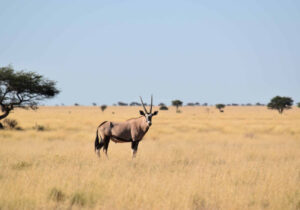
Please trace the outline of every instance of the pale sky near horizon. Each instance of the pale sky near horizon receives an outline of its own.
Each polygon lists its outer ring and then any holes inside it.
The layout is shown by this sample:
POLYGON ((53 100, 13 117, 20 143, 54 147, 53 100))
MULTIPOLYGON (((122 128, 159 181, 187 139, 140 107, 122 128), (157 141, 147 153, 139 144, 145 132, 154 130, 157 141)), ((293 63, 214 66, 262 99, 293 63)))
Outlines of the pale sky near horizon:
POLYGON ((164 102, 168 104, 174 99, 180 99, 185 102, 216 103, 267 103, 274 95, 291 96, 295 102, 300 102, 300 1, 292 0, 273 1, 269 0, 261 1, 217 1, 211 0, 201 1, 191 0, 179 1, 175 0, 157 1, 132 1, 120 0, 88 1, 54 0, 49 1, 33 0, 20 1, 12 0, 0 0, 0 66, 6 66, 10 64, 17 70, 35 71, 49 78, 57 81, 57 85, 61 92, 56 98, 44 102, 49 105, 60 104, 72 105, 76 102, 85 105, 90 105, 94 102, 101 104, 111 104, 121 101, 127 102, 138 101, 140 94, 147 103, 153 93, 155 103, 164 102))

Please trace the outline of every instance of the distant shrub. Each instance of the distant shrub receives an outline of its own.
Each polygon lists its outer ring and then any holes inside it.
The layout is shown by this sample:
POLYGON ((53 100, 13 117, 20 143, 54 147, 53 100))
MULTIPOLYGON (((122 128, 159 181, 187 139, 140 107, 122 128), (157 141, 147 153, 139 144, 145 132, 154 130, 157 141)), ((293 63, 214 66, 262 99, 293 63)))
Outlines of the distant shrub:
POLYGON ((107 107, 107 105, 101 105, 100 108, 103 113, 107 107))
POLYGON ((159 110, 168 110, 168 107, 164 105, 162 106, 160 106, 159 110))
POLYGON ((220 112, 224 112, 223 108, 224 109, 225 108, 225 104, 216 104, 216 108, 219 109, 220 112))
POLYGON ((263 106, 265 105, 258 102, 254 105, 259 106, 263 106))
POLYGON ((50 192, 49 191, 49 195, 48 198, 53 201, 57 202, 61 202, 65 200, 66 197, 64 193, 60 190, 56 188, 52 188, 50 192))
POLYGON ((93 102, 92 104, 93 106, 97 106, 97 103, 93 102))
POLYGON ((132 102, 131 101, 130 106, 141 106, 141 104, 137 102, 132 102))
POLYGON ((11 129, 15 129, 17 127, 18 123, 15 119, 10 119, 6 118, 8 119, 4 119, 3 124, 4 122, 4 127, 7 127, 11 129))
POLYGON ((74 106, 79 106, 79 104, 78 103, 74 103, 74 106))
POLYGON ((118 102, 118 105, 121 106, 128 106, 128 104, 123 102, 118 102))
POLYGON ((45 126, 37 124, 32 128, 38 131, 45 131, 46 130, 45 126))
POLYGON ((191 102, 190 102, 185 105, 189 106, 195 106, 195 103, 191 102))
POLYGON ((298 108, 300 108, 300 102, 298 103, 297 104, 298 108))

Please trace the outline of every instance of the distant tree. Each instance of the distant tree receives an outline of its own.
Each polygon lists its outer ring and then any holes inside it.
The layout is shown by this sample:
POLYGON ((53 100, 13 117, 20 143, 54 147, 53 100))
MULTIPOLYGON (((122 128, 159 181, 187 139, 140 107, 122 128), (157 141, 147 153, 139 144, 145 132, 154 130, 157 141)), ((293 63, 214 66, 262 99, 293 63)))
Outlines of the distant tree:
POLYGON ((223 108, 224 109, 225 108, 225 104, 216 104, 216 108, 219 109, 220 112, 224 112, 223 108))
POLYGON ((264 105, 258 102, 254 105, 259 106, 261 106, 264 105))
POLYGON ((74 106, 79 106, 79 103, 74 103, 74 106))
POLYGON ((34 72, 15 71, 10 65, 6 67, 0 67, 0 107, 3 114, 0 115, 0 120, 5 118, 16 108, 32 109, 36 109, 39 102, 43 100, 52 98, 58 94, 59 94, 59 90, 55 87, 56 83, 55 81, 49 80, 38 74, 34 72))
POLYGON ((195 106, 200 106, 200 104, 201 103, 197 102, 196 101, 195 106))
POLYGON ((158 106, 167 106, 165 104, 161 102, 161 103, 158 104, 158 106))
POLYGON ((128 106, 128 104, 120 101, 119 103, 118 101, 118 105, 121 106, 128 106))
POLYGON ((273 98, 272 98, 270 102, 268 103, 267 107, 270 109, 274 109, 278 110, 278 111, 281 115, 285 109, 290 109, 293 104, 293 102, 292 98, 288 97, 285 97, 277 96, 273 98))
POLYGON ((93 106, 97 106, 97 103, 93 102, 92 104, 93 106))
POLYGON ((203 106, 208 106, 208 103, 203 103, 203 106))
POLYGON ((103 113, 107 107, 107 105, 101 105, 100 108, 102 111, 103 113))
POLYGON ((172 105, 176 107, 176 112, 181 112, 179 110, 179 106, 182 106, 183 102, 179 100, 173 100, 172 103, 172 105))
POLYGON ((252 104, 251 103, 247 103, 246 106, 252 106, 252 104))
POLYGON ((298 103, 297 104, 298 108, 300 108, 300 102, 298 103))
POLYGON ((234 103, 232 103, 232 106, 238 106, 240 104, 234 103))

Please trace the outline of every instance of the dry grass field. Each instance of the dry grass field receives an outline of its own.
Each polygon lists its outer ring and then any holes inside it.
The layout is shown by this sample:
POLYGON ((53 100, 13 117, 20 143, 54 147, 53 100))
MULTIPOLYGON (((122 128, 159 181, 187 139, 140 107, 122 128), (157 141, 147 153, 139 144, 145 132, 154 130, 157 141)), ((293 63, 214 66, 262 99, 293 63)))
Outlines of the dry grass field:
POLYGON ((111 142, 108 152, 109 160, 102 154, 101 159, 97 158, 94 152, 94 143, 96 128, 103 120, 121 121, 138 115, 139 107, 109 107, 103 114, 99 107, 42 107, 36 111, 17 110, 8 117, 17 120, 24 130, 0 130, 0 209, 144 209, 179 209, 300 209, 300 109, 294 108, 281 115, 264 107, 227 107, 224 113, 220 113, 213 107, 183 107, 178 115, 173 107, 168 111, 161 111, 153 120, 153 125, 139 146, 137 158, 132 161, 130 144, 116 144, 111 142))

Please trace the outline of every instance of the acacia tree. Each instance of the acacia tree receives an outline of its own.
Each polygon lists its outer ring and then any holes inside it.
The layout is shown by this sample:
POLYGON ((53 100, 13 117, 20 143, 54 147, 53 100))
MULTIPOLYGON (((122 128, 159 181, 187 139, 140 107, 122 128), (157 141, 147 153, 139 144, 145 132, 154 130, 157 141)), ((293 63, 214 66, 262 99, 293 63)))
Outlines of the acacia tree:
POLYGON ((279 113, 282 114, 285 108, 286 109, 290 109, 293 104, 293 100, 289 97, 285 97, 277 96, 273 98, 272 98, 270 102, 268 103, 267 107, 270 109, 274 109, 278 110, 279 113))
POLYGON ((224 112, 223 108, 224 109, 225 108, 225 104, 216 104, 216 108, 219 109, 220 112, 224 112))
POLYGON ((43 76, 33 72, 16 71, 10 66, 5 67, 0 67, 0 106, 2 113, 0 116, 0 120, 8 116, 14 108, 37 109, 38 102, 42 100, 52 98, 60 92, 55 88, 56 82, 45 78, 43 76))
POLYGON ((172 105, 176 107, 176 112, 179 112, 179 106, 182 106, 183 102, 179 100, 173 100, 172 103, 172 105))

